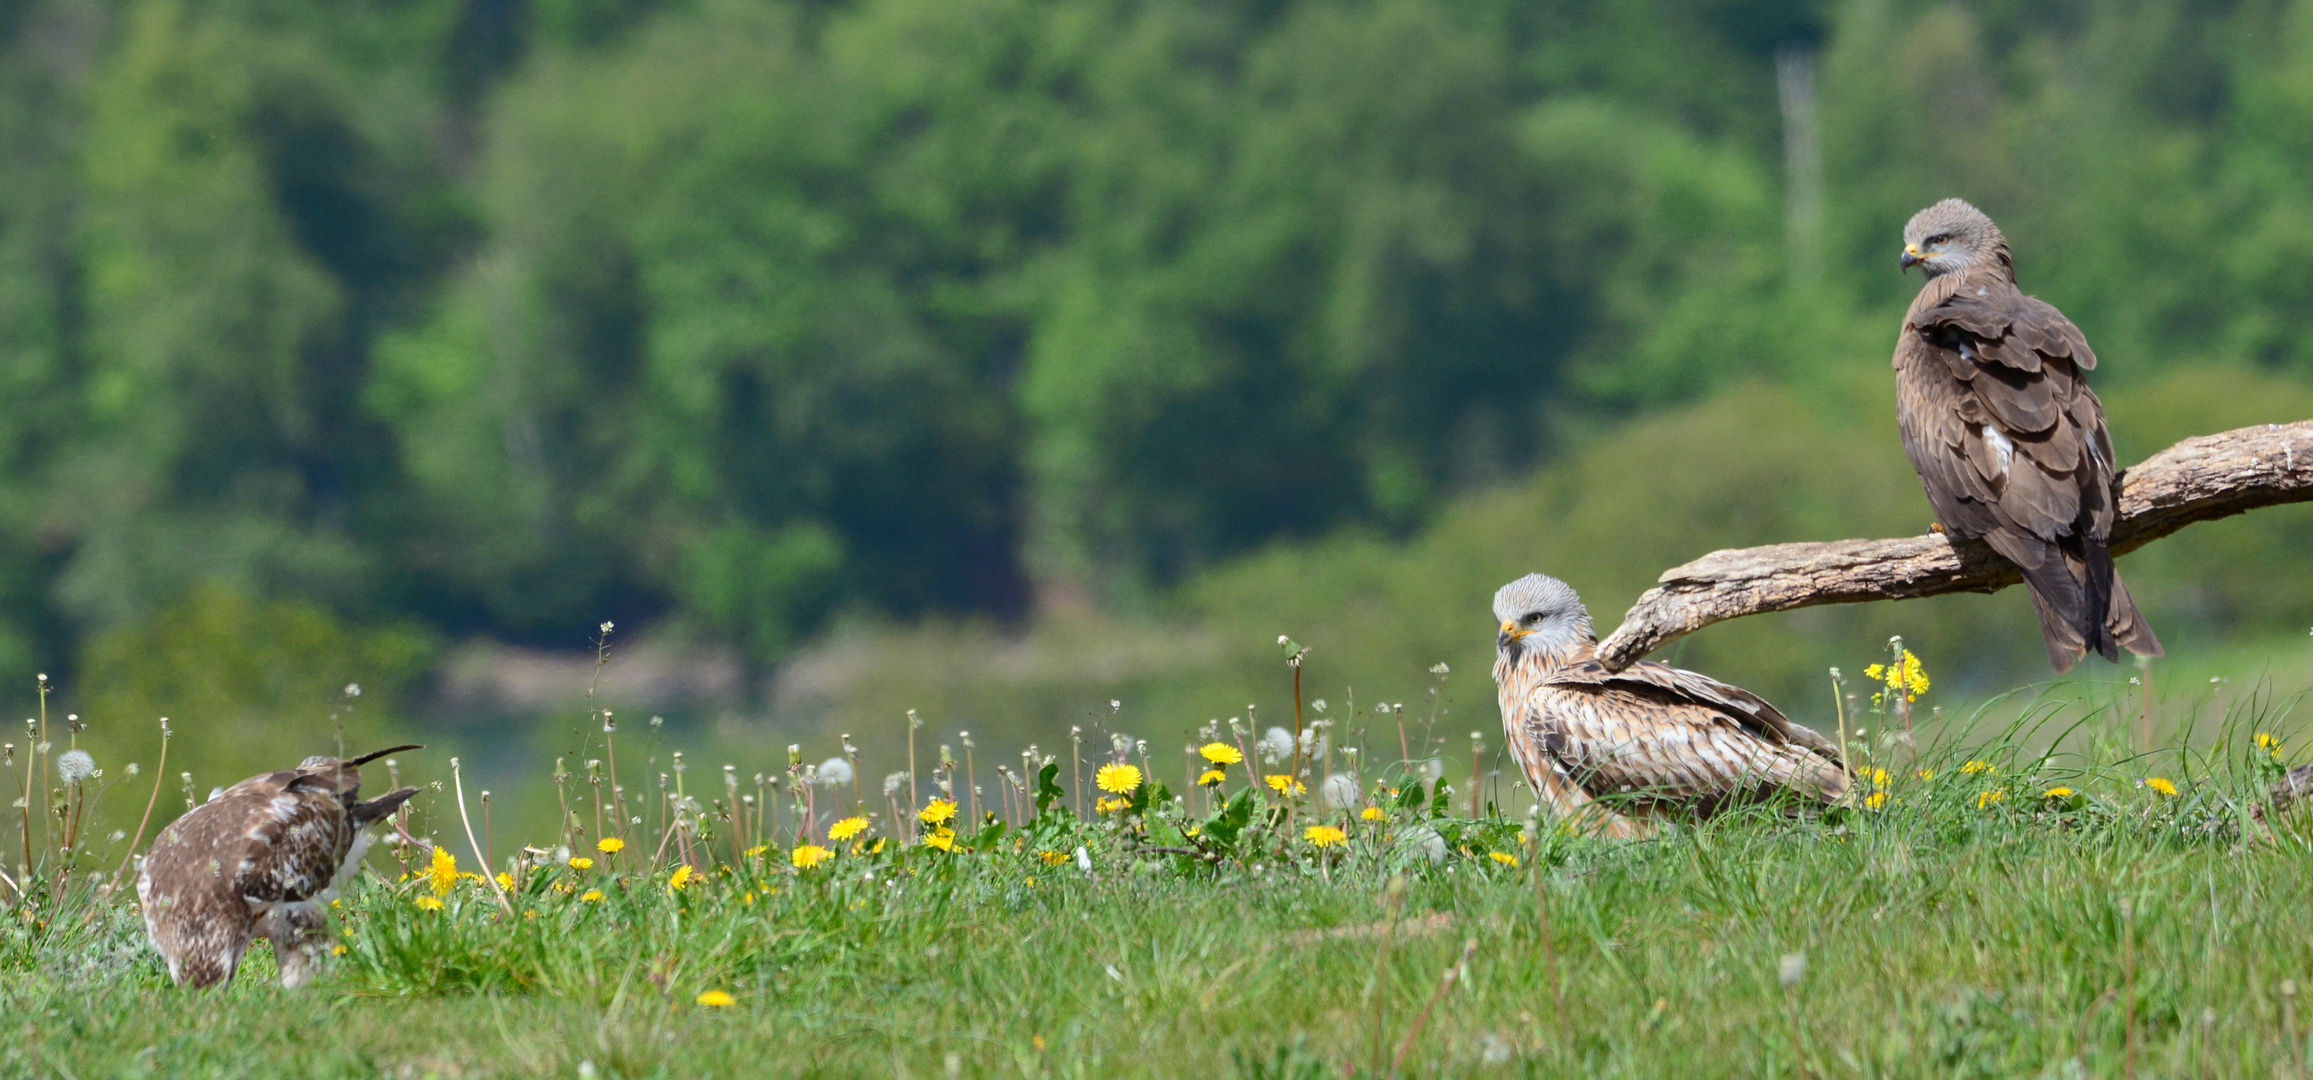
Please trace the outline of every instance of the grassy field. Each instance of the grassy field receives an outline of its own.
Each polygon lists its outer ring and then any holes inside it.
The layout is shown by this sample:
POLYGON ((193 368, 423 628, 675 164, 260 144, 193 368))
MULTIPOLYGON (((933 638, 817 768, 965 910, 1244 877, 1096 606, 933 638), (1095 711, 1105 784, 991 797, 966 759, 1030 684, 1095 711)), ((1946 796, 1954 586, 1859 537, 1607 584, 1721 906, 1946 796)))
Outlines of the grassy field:
POLYGON ((85 883, 14 910, 0 935, 0 1076, 309 1076, 313 1077, 1200 1076, 2305 1076, 2313 1047, 2313 833, 2302 810, 2259 825, 2247 810, 2283 760, 2301 757, 2283 706, 2252 700, 2227 723, 2152 754, 2129 753, 2113 711, 2009 703, 2016 724, 1919 755, 1885 743, 1862 783, 1888 798, 1823 820, 1739 816, 1622 845, 1524 829, 1518 818, 1467 817, 1464 799, 1398 774, 1360 794, 1385 820, 1247 789, 1233 766, 1228 798, 1172 804, 1147 783, 1117 798, 1133 805, 1077 820, 1064 793, 1033 823, 952 834, 917 823, 888 838, 888 813, 846 843, 813 834, 830 857, 802 870, 784 834, 751 851, 704 812, 654 861, 637 845, 524 867, 508 897, 411 849, 379 853, 337 914, 345 949, 320 985, 280 991, 264 947, 222 993, 171 989, 128 904, 99 900, 85 883), (1319 848, 1307 830, 1329 822, 1346 838, 1319 848))

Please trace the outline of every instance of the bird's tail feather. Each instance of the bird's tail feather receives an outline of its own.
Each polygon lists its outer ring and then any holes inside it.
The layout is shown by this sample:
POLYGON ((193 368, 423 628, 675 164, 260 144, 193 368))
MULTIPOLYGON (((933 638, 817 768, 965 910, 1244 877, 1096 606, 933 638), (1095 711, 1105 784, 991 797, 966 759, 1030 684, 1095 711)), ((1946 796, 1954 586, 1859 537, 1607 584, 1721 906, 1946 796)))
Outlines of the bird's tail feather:
POLYGON ((2089 639, 2082 631, 2082 615, 2086 607, 2081 584, 2072 574, 2061 557, 2049 557, 2035 567, 2021 567, 2035 610, 2052 667, 2059 674, 2067 672, 2088 651, 2089 639))
POLYGON ((2111 600, 2105 617, 2104 625, 2110 637, 2120 646, 2139 656, 2158 657, 2165 655, 2164 649, 2147 621, 2138 610, 2116 570, 2112 578, 2111 600))

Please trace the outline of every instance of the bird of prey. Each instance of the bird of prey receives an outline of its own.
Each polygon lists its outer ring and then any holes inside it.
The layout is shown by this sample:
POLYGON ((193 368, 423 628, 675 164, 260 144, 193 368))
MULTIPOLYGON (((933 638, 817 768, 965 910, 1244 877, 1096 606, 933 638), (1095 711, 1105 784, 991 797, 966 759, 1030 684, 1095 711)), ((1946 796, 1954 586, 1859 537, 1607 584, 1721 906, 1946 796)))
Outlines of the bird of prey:
POLYGON ((150 940, 165 960, 174 982, 206 987, 231 980, 253 936, 270 938, 283 985, 296 988, 310 980, 327 945, 324 910, 337 888, 355 872, 372 839, 367 830, 419 791, 406 786, 367 802, 359 801, 359 766, 384 755, 420 747, 404 745, 350 759, 308 757, 299 767, 247 778, 178 818, 159 834, 139 871, 137 890, 150 940))
POLYGON ((1836 803, 1849 787, 1839 747, 1812 730, 1794 723, 1755 694, 1690 671, 1645 661, 1611 673, 1595 657, 1597 642, 1587 610, 1570 585, 1536 572, 1505 585, 1495 595, 1493 608, 1499 627, 1494 673, 1508 744, 1529 781, 1560 817, 1610 836, 1639 836, 1647 819, 1710 816, 1732 806, 1784 797, 1794 805, 1836 803))
POLYGON ((1961 199, 1946 199, 1918 212, 1905 226, 1900 268, 1921 267, 1927 280, 1906 314, 1894 355, 1901 437, 1943 531, 1981 540, 2020 569, 2031 594, 2053 669, 2065 673, 2088 650, 2115 661, 2122 646, 2142 656, 2161 656, 2161 645, 2122 584, 2107 547, 2117 493, 2112 448, 2099 400, 2085 382, 2097 359, 2078 328, 2056 308, 2019 290, 2007 241, 1989 217, 1961 199))

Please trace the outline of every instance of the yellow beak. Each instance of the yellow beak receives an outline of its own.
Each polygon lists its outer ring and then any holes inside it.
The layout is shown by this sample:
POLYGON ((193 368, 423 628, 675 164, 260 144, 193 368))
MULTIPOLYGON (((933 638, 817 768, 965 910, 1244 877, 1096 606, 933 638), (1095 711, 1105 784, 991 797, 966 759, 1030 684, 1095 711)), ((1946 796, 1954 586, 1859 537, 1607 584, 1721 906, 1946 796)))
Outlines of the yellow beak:
POLYGON ((1520 639, 1533 633, 1532 629, 1519 629, 1513 621, 1505 621, 1500 624, 1500 632, 1504 641, 1508 641, 1520 639))

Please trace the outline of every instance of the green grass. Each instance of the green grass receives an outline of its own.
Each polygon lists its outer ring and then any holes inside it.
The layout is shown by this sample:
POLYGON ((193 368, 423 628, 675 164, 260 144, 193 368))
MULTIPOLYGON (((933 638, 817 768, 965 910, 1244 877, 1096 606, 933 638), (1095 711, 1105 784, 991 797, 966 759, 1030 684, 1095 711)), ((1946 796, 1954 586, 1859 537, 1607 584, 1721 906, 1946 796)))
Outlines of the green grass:
MULTIPOLYGON (((1371 825, 1325 863, 1263 809, 1220 863, 1131 854, 1123 829, 1060 817, 953 854, 892 845, 796 874, 776 849, 670 890, 664 870, 546 867, 525 880, 512 917, 473 879, 452 886, 444 911, 421 910, 424 880, 399 881, 387 855, 343 903, 346 952, 318 987, 281 992, 262 947, 230 989, 204 994, 170 988, 130 908, 83 893, 12 915, 0 937, 0 1076, 603 1076, 1381 1076, 1468 942, 1467 976, 1441 998, 1403 1059, 1405 1076, 2123 1076, 2133 1029, 2137 1076, 2303 1077, 2313 1048, 2313 832, 2303 811, 2259 827, 2245 811, 2278 764, 2249 740, 2278 707, 2150 757, 2049 727, 2060 713, 2027 705, 2006 731, 1892 766, 1885 808, 1805 821, 1758 813, 1619 845, 1560 835, 1543 839, 1550 948, 1542 947, 1535 864, 1511 820, 1468 821, 1397 806, 1393 828, 1422 817, 1454 849, 1440 866, 1371 825), (1805 977, 1786 991, 1777 966, 1787 953, 1806 955, 1805 977), (2181 788, 2172 799, 2138 783, 2157 773, 2181 788), (726 1009, 696 1003, 712 989, 737 999, 726 1009), (1517 868, 1486 857, 1491 850, 1527 854, 1517 868)), ((1152 814, 1150 840, 1198 822, 1152 814)))

